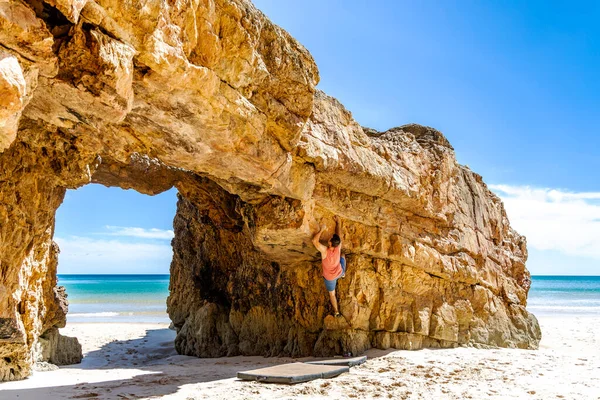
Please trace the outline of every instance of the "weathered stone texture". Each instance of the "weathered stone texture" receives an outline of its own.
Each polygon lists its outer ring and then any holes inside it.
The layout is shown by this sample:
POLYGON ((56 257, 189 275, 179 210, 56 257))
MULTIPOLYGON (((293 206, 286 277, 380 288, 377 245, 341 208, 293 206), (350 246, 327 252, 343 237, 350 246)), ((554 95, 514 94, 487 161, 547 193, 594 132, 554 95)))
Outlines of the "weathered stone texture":
POLYGON ((80 363, 83 357, 82 352, 82 348, 77 339, 77 338, 65 336, 60 334, 57 328, 52 328, 43 334, 39 339, 40 350, 38 363, 49 363, 60 366, 61 365, 68 365, 80 363))
POLYGON ((530 282, 525 239, 511 229, 501 201, 488 190, 481 177, 456 162, 453 149, 440 131, 414 124, 379 132, 361 127, 338 101, 315 89, 319 79, 317 67, 308 51, 246 0, 163 1, 71 0, 0 0, 0 356, 0 381, 27 377, 34 362, 76 362, 81 356, 76 340, 59 336, 57 329, 65 324, 65 293, 56 287, 57 246, 53 243, 54 215, 66 191, 93 182, 154 195, 175 186, 179 191, 168 311, 177 330, 176 349, 184 354, 212 357, 237 354, 292 355, 331 355, 345 351, 360 352, 370 347, 411 349, 465 345, 536 348, 541 335, 537 321, 525 308, 530 282), (320 223, 327 223, 331 235, 334 215, 342 218, 349 270, 337 289, 344 318, 332 318, 320 273, 319 259, 310 239, 320 223))

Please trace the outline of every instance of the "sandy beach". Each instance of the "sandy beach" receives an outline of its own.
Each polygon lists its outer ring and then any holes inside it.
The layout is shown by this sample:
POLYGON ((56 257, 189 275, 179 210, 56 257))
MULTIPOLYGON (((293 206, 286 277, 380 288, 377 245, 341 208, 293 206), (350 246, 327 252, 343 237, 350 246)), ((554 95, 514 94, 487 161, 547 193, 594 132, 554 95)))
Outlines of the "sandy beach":
POLYGON ((165 324, 76 323, 62 330, 64 334, 77 336, 82 343, 85 357, 81 364, 46 372, 36 372, 27 380, 0 384, 0 399, 85 398, 118 399, 156 398, 183 399, 226 398, 230 399, 331 398, 457 399, 471 398, 476 399, 600 399, 600 318, 588 316, 539 317, 544 336, 538 351, 503 349, 484 350, 469 348, 441 350, 399 351, 370 350, 368 363, 352 368, 351 372, 329 380, 318 380, 292 386, 239 381, 235 376, 237 371, 295 361, 287 358, 239 357, 204 359, 177 355, 172 346, 174 334, 165 324))

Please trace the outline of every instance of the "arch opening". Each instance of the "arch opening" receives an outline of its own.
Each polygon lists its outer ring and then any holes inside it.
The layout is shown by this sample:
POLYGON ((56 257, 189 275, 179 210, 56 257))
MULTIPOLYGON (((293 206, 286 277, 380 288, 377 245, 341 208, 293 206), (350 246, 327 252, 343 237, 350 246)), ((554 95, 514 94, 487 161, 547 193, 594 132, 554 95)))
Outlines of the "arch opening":
MULTIPOLYGON (((36 362, 49 362, 58 366, 81 362, 82 350, 78 342, 90 329, 72 324, 85 323, 137 323, 170 324, 166 310, 169 282, 169 268, 172 258, 173 218, 175 214, 176 192, 174 188, 149 196, 134 190, 124 190, 118 187, 108 187, 98 184, 89 184, 77 189, 67 191, 63 201, 56 213, 53 241, 58 245, 59 252, 55 270, 49 272, 51 282, 55 282, 54 293, 55 318, 44 329, 39 338, 39 351, 34 356, 36 362), (67 328, 64 337, 58 328, 67 328), (66 336, 75 332, 75 337, 66 336)), ((103 182, 95 177, 95 182, 103 182)))
POLYGON ((176 190, 172 189, 155 196, 147 196, 134 191, 91 184, 75 190, 68 190, 62 205, 57 210, 54 240, 59 246, 60 250, 57 274, 59 278, 58 284, 66 287, 69 298, 69 311, 67 318, 69 322, 169 322, 166 312, 166 299, 168 295, 168 285, 169 267, 172 260, 173 219, 175 215, 176 190))

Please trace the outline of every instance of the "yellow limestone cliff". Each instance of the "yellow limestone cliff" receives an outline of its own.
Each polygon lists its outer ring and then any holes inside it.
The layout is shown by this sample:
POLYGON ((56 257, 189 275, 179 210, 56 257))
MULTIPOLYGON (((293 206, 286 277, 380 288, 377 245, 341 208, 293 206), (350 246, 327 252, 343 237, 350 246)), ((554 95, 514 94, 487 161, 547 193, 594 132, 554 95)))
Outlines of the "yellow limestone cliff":
POLYGON ((66 191, 93 182, 154 195, 174 186, 179 190, 168 311, 177 332, 176 347, 179 353, 207 357, 244 354, 305 356, 360 352, 371 347, 409 349, 466 345, 537 348, 541 334, 536 318, 525 309, 530 282, 525 239, 511 228, 501 201, 488 189, 480 176, 456 162, 453 148, 438 130, 418 125, 407 125, 381 132, 361 127, 338 101, 317 90, 318 70, 308 51, 246 0, 0 0, 0 380, 23 379, 37 362, 69 363, 82 357, 76 339, 59 336, 57 329, 65 324, 64 290, 56 287, 57 246, 53 243, 54 217, 66 191), (337 287, 343 319, 326 316, 331 312, 320 274, 320 259, 310 240, 320 223, 328 223, 332 234, 334 214, 342 218, 349 271, 337 287))

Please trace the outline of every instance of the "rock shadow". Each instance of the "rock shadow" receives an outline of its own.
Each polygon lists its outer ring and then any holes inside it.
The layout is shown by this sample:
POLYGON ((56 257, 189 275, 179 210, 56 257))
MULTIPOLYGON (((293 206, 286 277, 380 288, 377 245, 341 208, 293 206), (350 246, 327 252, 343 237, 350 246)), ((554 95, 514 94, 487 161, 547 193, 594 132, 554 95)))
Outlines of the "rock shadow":
MULTIPOLYGON (((81 363, 62 367, 58 371, 38 372, 25 381, 26 388, 10 389, 14 386, 23 385, 22 381, 0 384, 0 396, 3 400, 14 399, 71 398, 130 399, 174 394, 185 385, 235 378, 238 371, 266 367, 296 361, 290 358, 268 358, 260 356, 244 356, 213 358, 202 358, 178 355, 173 346, 174 332, 168 329, 148 329, 143 337, 134 339, 115 341, 105 344, 99 349, 86 353, 81 363), (67 385, 53 386, 53 382, 69 382, 67 385)), ((242 385, 246 382, 233 379, 231 385, 242 385)))

